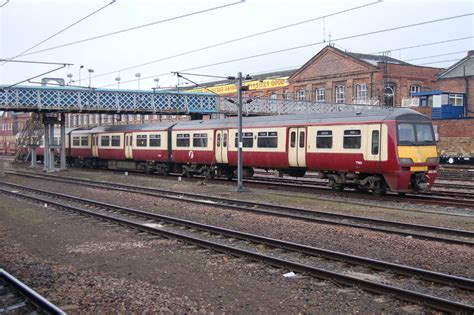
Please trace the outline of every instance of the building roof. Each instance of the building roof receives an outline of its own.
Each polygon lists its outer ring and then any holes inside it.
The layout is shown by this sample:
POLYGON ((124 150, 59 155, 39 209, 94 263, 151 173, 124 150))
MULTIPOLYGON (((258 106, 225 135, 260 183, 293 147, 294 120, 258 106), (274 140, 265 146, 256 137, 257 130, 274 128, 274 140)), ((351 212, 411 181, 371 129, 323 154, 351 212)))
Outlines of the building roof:
POLYGON ((442 73, 438 76, 437 80, 444 79, 461 77, 472 76, 474 75, 474 51, 472 50, 468 52, 468 55, 447 69, 442 73))
POLYGON ((289 79, 290 81, 294 79, 301 74, 308 68, 312 65, 319 59, 331 52, 336 55, 342 56, 346 56, 354 62, 366 68, 376 69, 378 62, 386 62, 392 64, 406 65, 410 65, 410 64, 394 58, 388 56, 367 54, 350 52, 344 51, 333 46, 327 45, 295 72, 289 79))
POLYGON ((388 56, 380 55, 376 55, 359 53, 349 52, 344 52, 347 54, 355 58, 370 64, 376 67, 378 62, 384 62, 394 64, 405 65, 409 65, 411 64, 405 62, 388 56))

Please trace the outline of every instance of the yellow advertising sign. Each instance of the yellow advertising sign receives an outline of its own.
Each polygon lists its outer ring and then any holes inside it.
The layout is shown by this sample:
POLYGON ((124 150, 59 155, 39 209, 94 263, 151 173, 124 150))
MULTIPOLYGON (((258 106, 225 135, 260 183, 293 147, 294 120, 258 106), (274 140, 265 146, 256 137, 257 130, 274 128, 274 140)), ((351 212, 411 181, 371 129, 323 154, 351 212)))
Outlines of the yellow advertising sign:
MULTIPOLYGON (((243 85, 249 86, 249 90, 260 90, 288 86, 288 76, 284 77, 274 78, 260 81, 258 80, 246 82, 243 85)), ((227 84, 225 85, 213 86, 205 88, 196 88, 185 91, 191 93, 209 93, 211 91, 217 94, 226 94, 237 93, 237 89, 236 84, 227 84)))

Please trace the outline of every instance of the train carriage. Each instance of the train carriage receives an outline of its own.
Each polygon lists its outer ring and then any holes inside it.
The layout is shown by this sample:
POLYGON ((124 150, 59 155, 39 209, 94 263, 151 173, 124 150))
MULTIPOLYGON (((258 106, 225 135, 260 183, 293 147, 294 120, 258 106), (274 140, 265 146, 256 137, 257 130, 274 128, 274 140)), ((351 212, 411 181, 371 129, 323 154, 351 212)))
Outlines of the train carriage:
MULTIPOLYGON (((433 184, 437 174, 438 160, 432 124, 428 117, 409 109, 375 109, 363 112, 338 112, 322 114, 249 117, 243 119, 242 142, 244 176, 252 176, 255 168, 271 169, 294 176, 303 176, 310 170, 322 178, 328 179, 333 189, 338 190, 348 187, 380 193, 390 190, 401 193, 428 190, 433 184)), ((141 170, 166 174, 172 172, 190 176, 194 174, 233 177, 237 168, 238 144, 237 118, 216 120, 192 121, 165 124, 125 125, 95 128, 88 130, 75 130, 68 133, 68 160, 80 165, 128 170, 141 170)))

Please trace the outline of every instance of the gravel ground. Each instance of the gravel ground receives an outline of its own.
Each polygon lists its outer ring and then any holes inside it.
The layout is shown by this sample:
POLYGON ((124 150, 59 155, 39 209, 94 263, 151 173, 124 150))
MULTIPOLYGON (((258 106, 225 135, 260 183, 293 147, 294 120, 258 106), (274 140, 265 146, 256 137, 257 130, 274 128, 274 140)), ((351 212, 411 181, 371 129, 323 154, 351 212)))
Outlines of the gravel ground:
POLYGON ((149 312, 172 313, 376 313, 395 311, 402 313, 420 312, 419 307, 363 292, 352 288, 340 287, 330 282, 304 277, 289 279, 281 276, 288 270, 275 269, 265 265, 223 255, 170 240, 142 235, 93 220, 22 202, 9 197, 2 197, 0 208, 0 252, 0 265, 66 311, 71 314, 88 313, 128 313, 149 312))
MULTIPOLYGON (((286 279, 281 276, 285 271, 201 250, 197 250, 171 240, 155 239, 128 232, 92 221, 37 207, 2 196, 3 204, 0 209, 1 264, 24 280, 30 279, 42 293, 61 306, 66 305, 70 312, 120 311, 121 312, 155 310, 167 312, 276 312, 281 313, 360 312, 364 313, 397 312, 417 313, 418 308, 349 288, 339 288, 332 284, 308 278, 286 279)), ((255 215, 139 195, 8 176, 7 180, 37 187, 147 210, 215 225, 354 254, 472 278, 474 273, 470 262, 474 261, 474 250, 465 246, 447 245, 356 229, 299 222, 286 219, 255 215)), ((387 210, 380 207, 364 207, 328 202, 315 201, 311 196, 295 196, 295 192, 285 195, 253 190, 244 198, 284 204, 296 203, 300 206, 379 217, 397 218, 404 221, 462 228, 473 230, 474 220, 447 216, 438 216, 408 211, 387 210)), ((231 192, 228 186, 209 184, 172 179, 129 176, 107 172, 86 172, 70 171, 63 174, 69 176, 94 177, 98 179, 227 196, 237 198, 243 195, 231 192)))

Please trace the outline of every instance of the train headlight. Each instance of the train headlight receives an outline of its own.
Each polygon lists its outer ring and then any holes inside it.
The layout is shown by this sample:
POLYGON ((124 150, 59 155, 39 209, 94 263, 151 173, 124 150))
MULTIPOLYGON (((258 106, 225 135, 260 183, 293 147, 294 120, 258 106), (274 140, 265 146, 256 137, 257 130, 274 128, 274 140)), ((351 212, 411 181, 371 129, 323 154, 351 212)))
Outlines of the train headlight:
POLYGON ((413 164, 413 160, 410 158, 399 158, 399 161, 401 165, 411 165, 413 164))
POLYGON ((438 163, 439 161, 438 157, 430 157, 426 159, 426 163, 438 163))

